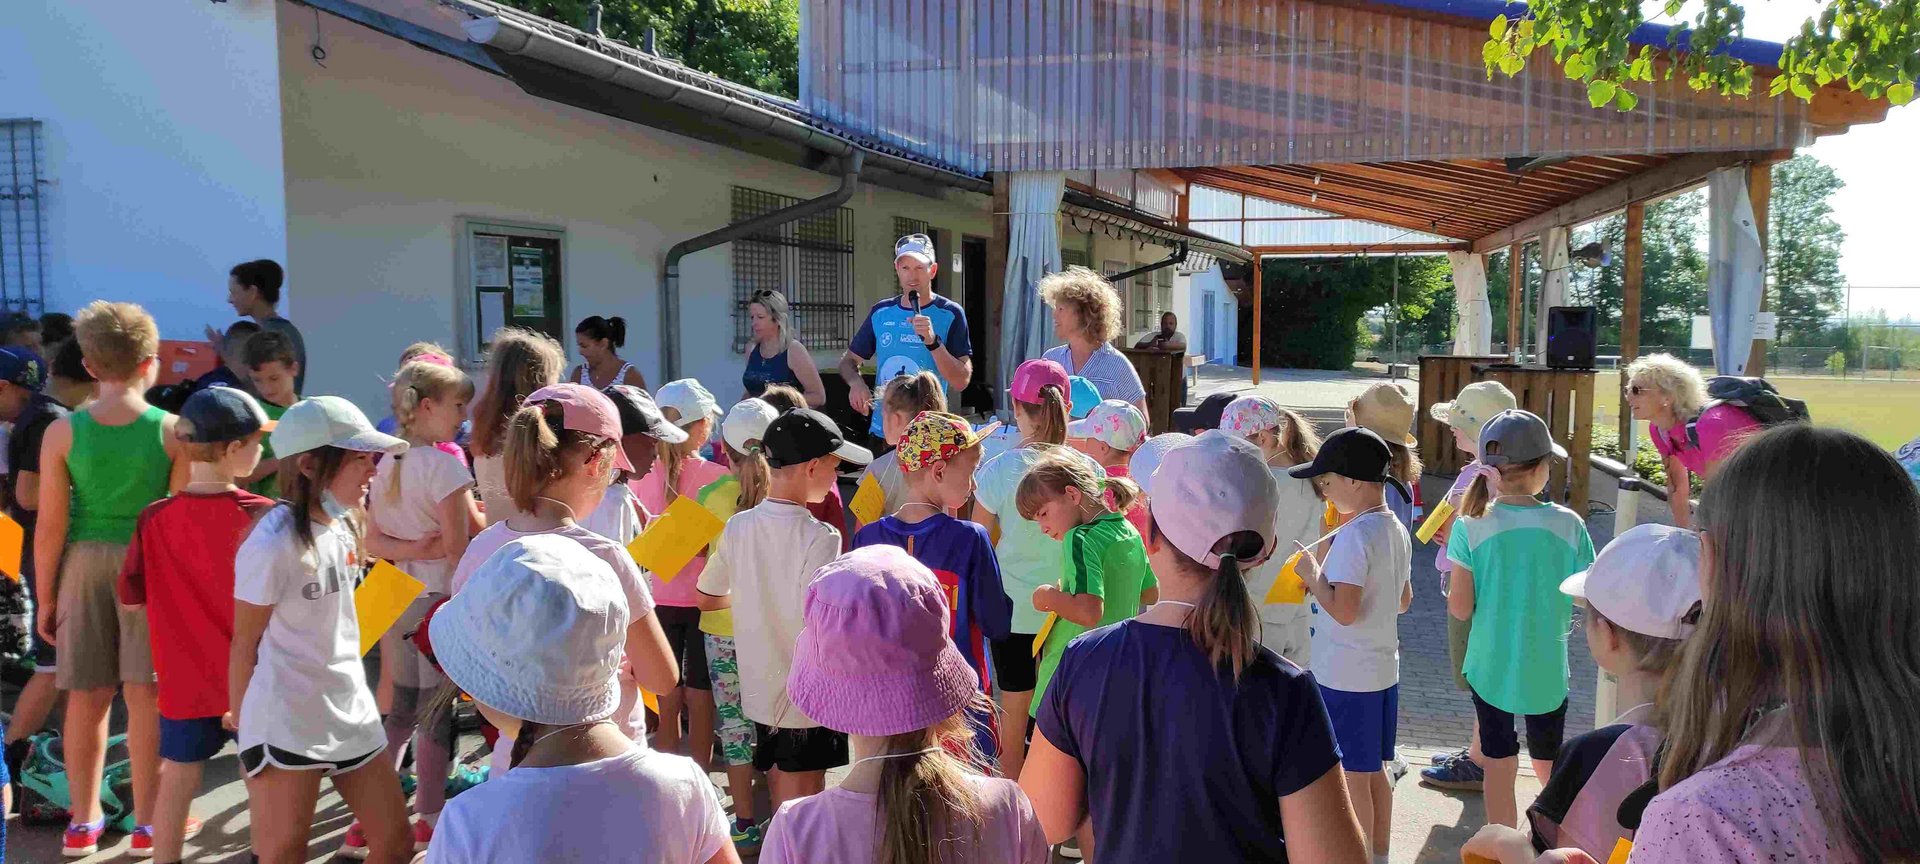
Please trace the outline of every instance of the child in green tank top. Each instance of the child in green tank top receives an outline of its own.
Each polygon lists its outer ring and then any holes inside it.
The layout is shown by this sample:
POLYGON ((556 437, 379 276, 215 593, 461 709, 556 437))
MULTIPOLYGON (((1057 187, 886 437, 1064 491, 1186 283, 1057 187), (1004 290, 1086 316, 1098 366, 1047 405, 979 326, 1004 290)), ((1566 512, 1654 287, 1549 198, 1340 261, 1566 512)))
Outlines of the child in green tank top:
MULTIPOLYGON (((41 605, 35 623, 41 635, 59 645, 55 683, 68 693, 65 728, 85 731, 64 740, 68 779, 73 788, 97 789, 102 776, 107 714, 117 689, 123 689, 129 715, 128 732, 134 775, 135 849, 150 849, 154 802, 139 790, 152 789, 159 770, 157 692, 144 610, 119 608, 114 591, 139 514, 148 504, 166 496, 186 462, 175 463, 174 416, 147 403, 142 395, 156 380, 159 334, 151 317, 136 304, 95 301, 75 319, 75 332, 88 368, 99 381, 96 401, 49 426, 42 444, 39 518, 35 531, 35 574, 41 605)), ((62 851, 71 857, 96 850, 104 827, 98 796, 76 796, 62 851)))

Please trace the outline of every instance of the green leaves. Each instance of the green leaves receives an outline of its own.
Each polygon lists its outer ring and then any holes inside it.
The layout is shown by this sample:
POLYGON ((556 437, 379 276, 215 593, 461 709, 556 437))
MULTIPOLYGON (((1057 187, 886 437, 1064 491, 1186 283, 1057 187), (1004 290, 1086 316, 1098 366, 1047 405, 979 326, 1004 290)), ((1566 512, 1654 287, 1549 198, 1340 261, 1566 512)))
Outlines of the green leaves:
POLYGON ((1886 98, 1895 105, 1907 105, 1915 98, 1915 85, 1911 82, 1902 82, 1888 87, 1886 91, 1886 98))
POLYGON ((1493 40, 1503 40, 1508 32, 1509 24, 1508 20, 1503 14, 1494 18, 1490 26, 1490 35, 1493 40))
POLYGON ((1597 108, 1607 105, 1613 101, 1616 93, 1620 90, 1613 82, 1605 80, 1594 80, 1588 84, 1588 97, 1591 106, 1597 108))

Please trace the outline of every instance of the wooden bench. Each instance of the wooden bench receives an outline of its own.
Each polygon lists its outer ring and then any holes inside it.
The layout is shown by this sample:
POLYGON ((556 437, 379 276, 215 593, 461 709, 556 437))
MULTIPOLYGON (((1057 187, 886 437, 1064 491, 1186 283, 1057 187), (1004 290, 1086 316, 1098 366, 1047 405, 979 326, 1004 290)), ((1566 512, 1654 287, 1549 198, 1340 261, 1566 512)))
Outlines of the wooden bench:
POLYGON ((1208 358, 1204 355, 1190 354, 1185 356, 1184 367, 1184 373, 1187 378, 1189 387, 1196 387, 1198 383, 1197 369, 1208 362, 1208 358))

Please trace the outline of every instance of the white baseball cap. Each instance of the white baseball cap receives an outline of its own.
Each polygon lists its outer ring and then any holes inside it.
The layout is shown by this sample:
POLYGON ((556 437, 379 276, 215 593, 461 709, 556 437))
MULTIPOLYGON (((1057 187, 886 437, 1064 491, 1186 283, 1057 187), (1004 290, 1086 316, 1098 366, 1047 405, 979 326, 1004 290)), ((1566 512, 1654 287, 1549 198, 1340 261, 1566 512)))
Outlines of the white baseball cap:
POLYGON ((1250 438, 1257 433, 1280 426, 1284 419, 1283 409, 1274 401, 1264 396, 1250 395, 1237 398, 1227 405, 1221 414, 1219 428, 1237 437, 1250 438))
POLYGON ((934 241, 925 234, 916 233, 903 236, 896 241, 895 252, 895 259, 911 255, 930 265, 937 263, 937 259, 934 241))
POLYGON ((655 400, 662 409, 673 408, 679 416, 671 422, 683 428, 703 418, 718 418, 721 413, 717 402, 711 393, 695 379, 688 378, 672 381, 662 385, 654 395, 655 400))
POLYGON ((1564 593, 1581 599, 1610 621, 1626 630, 1657 638, 1682 639, 1694 628, 1683 620, 1701 600, 1699 583, 1700 541, 1696 533, 1665 525, 1645 524, 1633 528, 1612 540, 1599 554, 1588 570, 1566 578, 1559 588, 1564 593))
POLYGON ((553 726, 583 723, 610 717, 618 704, 617 671, 630 618, 627 602, 612 568, 575 539, 556 534, 530 534, 509 541, 484 562, 465 586, 433 614, 429 628, 433 654, 447 676, 478 702, 517 718, 553 726))
POLYGON ((276 456, 284 458, 328 446, 349 450, 390 455, 405 452, 409 446, 405 440, 378 432, 356 405, 339 396, 323 395, 300 400, 285 412, 270 435, 269 441, 276 456))
POLYGON ((726 444, 736 452, 747 453, 749 441, 763 439, 767 428, 779 413, 772 405, 758 398, 749 398, 737 403, 728 412, 722 424, 722 437, 726 444))
POLYGON ((1264 562, 1274 552, 1279 494, 1277 483, 1258 448, 1248 441, 1217 430, 1209 430, 1166 452, 1150 478, 1137 477, 1148 493, 1151 519, 1176 549, 1207 568, 1217 567, 1221 559, 1212 549, 1224 537, 1246 531, 1256 532, 1262 540, 1261 551, 1238 562, 1244 569, 1264 562))
POLYGON ((1132 451, 1141 446, 1147 438, 1148 426, 1146 419, 1133 404, 1119 400, 1103 400, 1093 407, 1086 418, 1068 423, 1067 437, 1098 440, 1117 450, 1132 451))
POLYGON ((1191 442, 1194 436, 1185 433, 1177 432, 1167 432, 1150 438, 1135 449, 1128 462, 1129 473, 1136 482, 1144 486, 1160 465, 1166 453, 1175 448, 1191 442))

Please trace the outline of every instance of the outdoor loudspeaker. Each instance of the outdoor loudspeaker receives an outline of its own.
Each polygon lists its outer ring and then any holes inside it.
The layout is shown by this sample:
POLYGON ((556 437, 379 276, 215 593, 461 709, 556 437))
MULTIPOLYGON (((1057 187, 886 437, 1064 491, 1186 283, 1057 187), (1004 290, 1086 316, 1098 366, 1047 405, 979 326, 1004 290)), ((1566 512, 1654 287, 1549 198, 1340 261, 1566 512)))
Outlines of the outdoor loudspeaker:
POLYGON ((1597 308, 1592 306, 1550 307, 1547 314, 1547 340, 1546 365, 1551 368, 1593 369, 1596 354, 1597 308))

